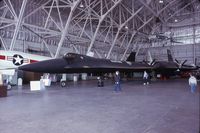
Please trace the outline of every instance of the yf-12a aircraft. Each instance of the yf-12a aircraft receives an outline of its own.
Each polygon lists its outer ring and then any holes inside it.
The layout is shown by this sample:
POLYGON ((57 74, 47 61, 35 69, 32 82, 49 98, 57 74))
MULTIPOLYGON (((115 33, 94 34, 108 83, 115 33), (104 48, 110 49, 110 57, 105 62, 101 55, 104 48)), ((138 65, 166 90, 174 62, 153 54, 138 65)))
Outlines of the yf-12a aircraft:
POLYGON ((156 74, 160 74, 166 76, 176 75, 178 71, 189 71, 194 70, 199 68, 197 66, 189 65, 185 65, 186 61, 186 59, 184 62, 180 63, 176 60, 174 62, 170 50, 167 50, 168 57, 168 61, 159 61, 153 60, 152 59, 150 63, 140 62, 135 62, 135 54, 136 53, 132 52, 127 59, 127 61, 114 61, 106 59, 100 59, 84 55, 72 53, 68 53, 66 54, 61 58, 52 59, 38 62, 35 63, 22 66, 19 67, 19 70, 44 73, 105 73, 118 71, 125 72, 142 72, 145 70, 152 71, 152 70, 156 72, 156 74))
POLYGON ((128 61, 114 61, 106 59, 100 59, 84 55, 72 53, 67 53, 61 58, 52 59, 38 62, 31 64, 25 65, 18 68, 20 70, 35 72, 48 73, 105 73, 118 71, 123 72, 129 72, 140 71, 149 70, 153 68, 149 65, 144 63, 138 63, 134 62, 135 58, 135 54, 131 53, 127 60, 128 61))

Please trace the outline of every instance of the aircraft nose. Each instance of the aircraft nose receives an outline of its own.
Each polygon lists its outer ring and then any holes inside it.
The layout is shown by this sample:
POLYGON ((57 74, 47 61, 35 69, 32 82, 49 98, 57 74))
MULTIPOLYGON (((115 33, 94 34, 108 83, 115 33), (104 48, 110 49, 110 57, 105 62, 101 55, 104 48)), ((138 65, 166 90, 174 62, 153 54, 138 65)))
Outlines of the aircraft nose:
POLYGON ((38 62, 38 63, 29 64, 18 67, 18 70, 29 71, 33 72, 37 72, 40 71, 41 66, 42 68, 43 62, 42 64, 38 62))
POLYGON ((42 61, 34 63, 21 66, 18 69, 20 70, 33 72, 48 73, 56 73, 60 72, 61 69, 64 68, 65 64, 66 66, 66 61, 63 59, 52 59, 50 60, 42 61))

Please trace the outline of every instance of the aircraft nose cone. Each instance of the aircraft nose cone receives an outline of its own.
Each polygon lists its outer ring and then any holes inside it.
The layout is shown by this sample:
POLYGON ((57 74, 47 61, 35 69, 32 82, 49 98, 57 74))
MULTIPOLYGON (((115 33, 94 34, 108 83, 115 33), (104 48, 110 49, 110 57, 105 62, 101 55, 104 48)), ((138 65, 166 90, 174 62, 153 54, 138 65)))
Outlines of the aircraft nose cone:
POLYGON ((48 73, 59 73, 66 64, 66 61, 63 59, 52 59, 50 60, 42 61, 26 65, 20 66, 18 69, 20 70, 33 72, 48 73))
MULTIPOLYGON (((31 64, 29 64, 18 67, 18 70, 29 71, 33 72, 37 72, 41 69, 38 68, 38 62, 37 64, 35 63, 31 64)), ((39 66, 41 67, 40 64, 39 66)))

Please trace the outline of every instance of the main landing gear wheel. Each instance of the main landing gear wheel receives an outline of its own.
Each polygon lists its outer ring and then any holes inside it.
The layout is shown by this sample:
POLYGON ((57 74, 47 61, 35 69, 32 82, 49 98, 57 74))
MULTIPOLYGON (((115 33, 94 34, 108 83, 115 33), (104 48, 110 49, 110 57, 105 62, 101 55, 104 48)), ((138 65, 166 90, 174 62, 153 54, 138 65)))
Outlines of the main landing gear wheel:
POLYGON ((61 81, 61 87, 65 87, 66 85, 66 81, 61 81))

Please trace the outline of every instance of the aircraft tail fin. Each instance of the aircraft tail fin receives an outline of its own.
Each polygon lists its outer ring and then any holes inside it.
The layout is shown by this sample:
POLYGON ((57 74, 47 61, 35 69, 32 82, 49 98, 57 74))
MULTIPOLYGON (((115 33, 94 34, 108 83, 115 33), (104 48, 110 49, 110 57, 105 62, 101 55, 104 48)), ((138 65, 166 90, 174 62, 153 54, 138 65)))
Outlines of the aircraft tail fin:
POLYGON ((173 61, 173 58, 170 50, 168 49, 167 48, 168 61, 171 62, 173 61))
POLYGON ((135 62, 135 60, 136 52, 131 52, 126 61, 135 62))

